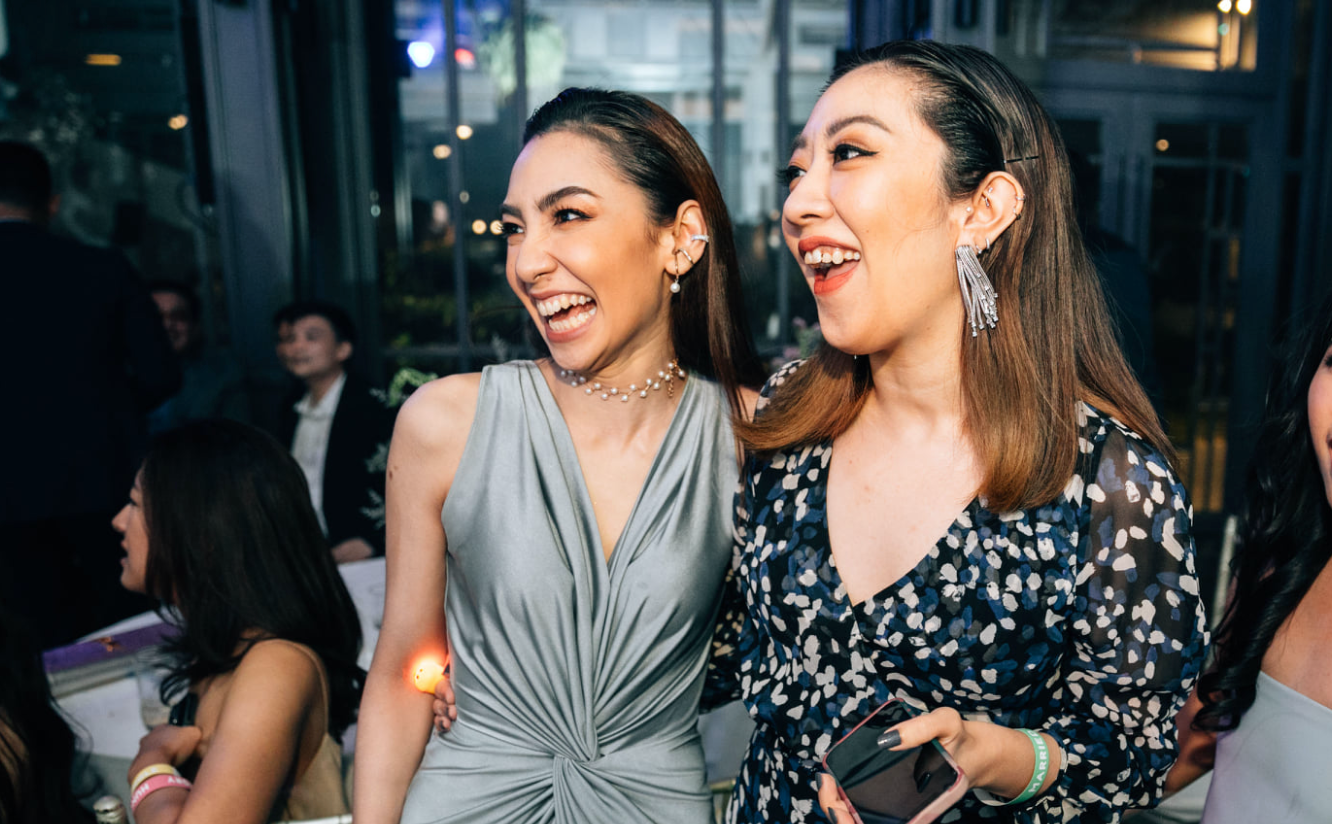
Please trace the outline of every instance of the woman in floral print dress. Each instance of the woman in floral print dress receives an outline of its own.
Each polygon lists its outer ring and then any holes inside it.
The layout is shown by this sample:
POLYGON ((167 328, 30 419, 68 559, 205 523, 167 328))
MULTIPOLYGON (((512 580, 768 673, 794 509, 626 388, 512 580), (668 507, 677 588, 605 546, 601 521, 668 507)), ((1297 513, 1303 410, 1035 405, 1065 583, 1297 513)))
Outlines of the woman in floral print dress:
POLYGON ((1115 822, 1125 808, 1153 805, 1175 754, 1174 716, 1199 672, 1206 644, 1187 494, 1172 471, 1170 446, 1117 346, 1096 277, 1075 227, 1066 157, 1052 123, 1026 87, 990 56, 973 48, 901 41, 883 46, 838 72, 813 111, 791 157, 782 228, 818 303, 825 348, 769 380, 759 416, 740 432, 752 451, 739 501, 733 599, 716 641, 712 702, 725 693, 741 695, 758 725, 728 813, 733 822, 851 820, 829 780, 822 788, 819 761, 831 745, 888 698, 895 697, 926 713, 897 727, 904 748, 937 738, 960 764, 973 790, 942 821, 1115 822), (1036 776, 1036 748, 1022 727, 1035 732, 1050 754, 1050 768, 1031 799, 1007 806, 1036 776), (998 303, 977 302, 987 285, 974 274, 977 251, 998 303))

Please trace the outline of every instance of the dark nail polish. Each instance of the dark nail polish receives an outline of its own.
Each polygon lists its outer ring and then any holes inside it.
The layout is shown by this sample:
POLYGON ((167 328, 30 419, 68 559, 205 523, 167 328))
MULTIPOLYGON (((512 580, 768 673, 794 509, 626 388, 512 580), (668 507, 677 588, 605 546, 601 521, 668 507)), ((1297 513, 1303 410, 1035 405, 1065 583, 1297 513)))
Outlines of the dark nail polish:
POLYGON ((894 729, 890 729, 881 734, 877 740, 877 744, 882 748, 886 748, 891 749, 897 746, 901 743, 901 737, 899 732, 894 729))

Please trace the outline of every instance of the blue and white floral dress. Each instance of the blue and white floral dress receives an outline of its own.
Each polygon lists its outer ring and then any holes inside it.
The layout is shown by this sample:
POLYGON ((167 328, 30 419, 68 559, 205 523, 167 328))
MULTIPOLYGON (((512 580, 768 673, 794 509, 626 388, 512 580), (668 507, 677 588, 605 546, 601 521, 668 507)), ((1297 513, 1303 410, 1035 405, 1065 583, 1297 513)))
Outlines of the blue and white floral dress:
MULTIPOLYGON (((923 710, 949 706, 969 718, 1046 731, 1060 744, 1064 755, 1057 780, 1047 792, 1018 807, 989 806, 970 793, 941 821, 1114 822, 1126 808, 1153 805, 1160 797, 1166 771, 1176 758, 1175 714, 1186 698, 1203 664, 1207 632, 1197 581, 1188 495, 1159 452, 1114 419, 1080 403, 1082 463, 1060 496, 1046 505, 1015 512, 992 512, 975 499, 912 571, 861 604, 851 604, 829 548, 825 493, 833 445, 824 443, 748 461, 737 503, 737 532, 729 599, 719 625, 706 705, 741 696, 757 725, 728 810, 728 822, 824 821, 816 796, 820 761, 830 745, 892 695, 923 710)), ((790 366, 769 381, 764 397, 792 371, 790 366)))

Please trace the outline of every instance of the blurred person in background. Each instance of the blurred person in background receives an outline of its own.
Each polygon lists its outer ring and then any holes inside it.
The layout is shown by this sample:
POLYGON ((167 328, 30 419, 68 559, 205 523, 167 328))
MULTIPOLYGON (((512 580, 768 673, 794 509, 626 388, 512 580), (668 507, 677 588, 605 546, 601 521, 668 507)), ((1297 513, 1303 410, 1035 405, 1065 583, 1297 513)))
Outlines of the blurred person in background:
POLYGON ((46 226, 59 207, 47 161, 37 149, 24 143, 0 142, 0 289, 0 350, 8 355, 5 401, 0 407, 0 445, 8 481, 0 509, 0 599, 34 629, 43 648, 61 644, 151 606, 145 599, 131 598, 114 586, 118 553, 115 536, 107 526, 143 454, 147 436, 147 414, 180 387, 180 370, 150 295, 121 253, 92 247, 52 234, 46 226))
POLYGON ((169 342, 181 362, 182 382, 180 390, 151 413, 149 420, 150 431, 155 434, 191 421, 222 417, 245 422, 249 421, 249 407, 244 382, 244 374, 235 360, 224 353, 206 347, 203 334, 199 299, 193 290, 181 283, 160 280, 148 283, 150 293, 159 310, 169 342))
POLYGON ((54 703, 39 651, 27 628, 0 603, 0 821, 5 824, 92 823, 93 814, 82 806, 71 784, 79 761, 76 738, 54 703))
POLYGON ((180 633, 166 645, 174 667, 162 686, 163 703, 178 699, 171 723, 156 727, 143 738, 129 771, 132 810, 136 824, 246 824, 327 817, 346 813, 340 737, 354 719, 364 673, 356 663, 361 641, 360 623, 349 594, 325 546, 299 466, 271 436, 245 424, 220 420, 191 423, 157 436, 113 525, 123 537, 122 587, 160 600, 180 617, 180 633))
POLYGON ((1265 420, 1254 448, 1247 488, 1240 547, 1232 567, 1231 595, 1217 634, 1216 658, 1178 718, 1181 755, 1166 783, 1170 792, 1182 788, 1209 770, 1214 771, 1202 819, 1205 824, 1235 824, 1259 821, 1272 824, 1312 824, 1332 819, 1332 659, 1327 653, 1332 643, 1332 425, 1332 300, 1330 296, 1310 317, 1306 331, 1293 337, 1282 368, 1273 375, 1265 420))
POLYGON ((307 477, 311 500, 336 562, 345 563, 384 554, 384 524, 370 511, 384 494, 383 454, 392 433, 394 412, 372 394, 369 385, 346 369, 356 344, 356 330, 348 313, 340 307, 323 301, 302 301, 285 306, 274 315, 277 358, 301 388, 281 407, 278 437, 290 450, 307 477))

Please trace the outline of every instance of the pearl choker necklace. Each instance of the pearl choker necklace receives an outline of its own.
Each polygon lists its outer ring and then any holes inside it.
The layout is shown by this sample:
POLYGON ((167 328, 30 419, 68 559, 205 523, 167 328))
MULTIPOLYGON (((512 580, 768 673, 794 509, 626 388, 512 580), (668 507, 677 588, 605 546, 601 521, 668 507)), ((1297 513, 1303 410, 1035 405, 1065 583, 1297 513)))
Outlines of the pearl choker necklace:
POLYGON ((630 384, 627 391, 623 391, 616 387, 605 386, 599 382, 593 382, 589 387, 587 378, 574 370, 559 369, 558 374, 560 379, 568 382, 570 386, 583 388, 586 395, 591 396, 598 393, 603 402, 617 396, 621 402, 628 402, 631 395, 636 394, 641 398, 647 398, 650 390, 659 391, 665 383, 669 397, 673 395, 675 378, 683 379, 687 377, 685 371, 677 365, 676 360, 670 360, 664 370, 658 371, 655 377, 649 377, 641 387, 637 384, 630 384))

